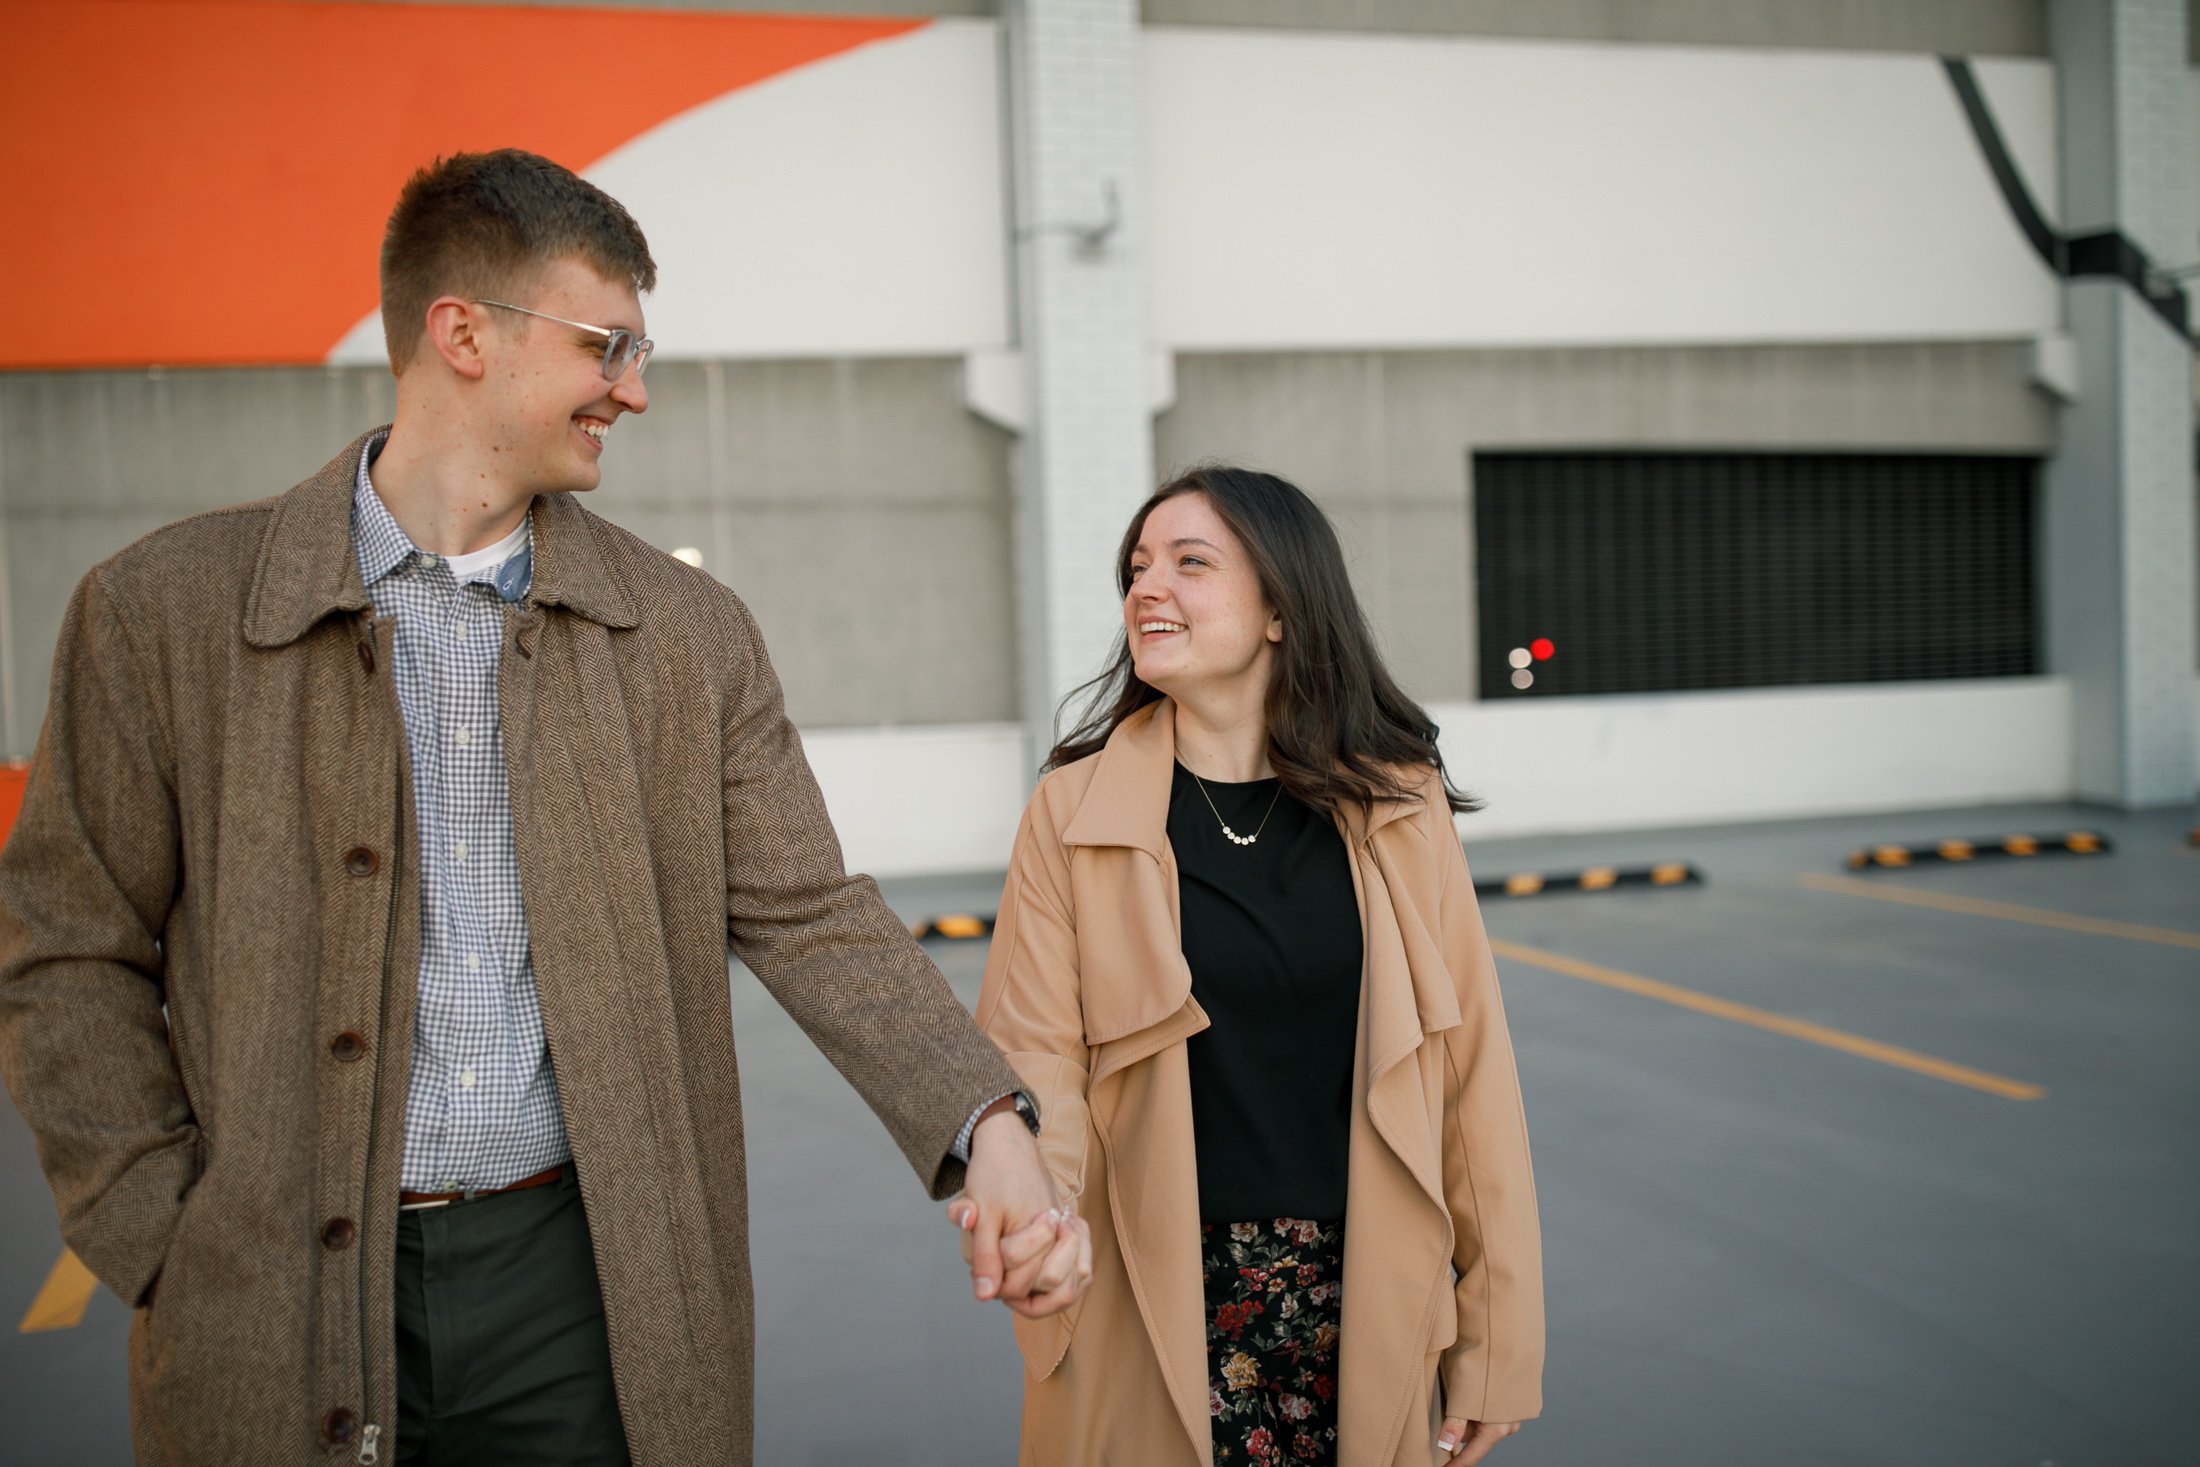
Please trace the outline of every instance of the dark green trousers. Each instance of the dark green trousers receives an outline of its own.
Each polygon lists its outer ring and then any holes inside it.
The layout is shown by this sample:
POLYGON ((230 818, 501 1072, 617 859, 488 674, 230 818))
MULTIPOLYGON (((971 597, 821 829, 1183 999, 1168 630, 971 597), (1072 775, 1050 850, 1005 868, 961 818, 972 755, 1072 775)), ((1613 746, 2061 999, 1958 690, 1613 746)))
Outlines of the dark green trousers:
POLYGON ((601 1293, 577 1182, 571 1172, 554 1184, 399 1214, 395 1306, 399 1401, 395 1460, 406 1467, 460 1467, 519 1462, 546 1467, 626 1467, 630 1460, 616 1401, 601 1293))

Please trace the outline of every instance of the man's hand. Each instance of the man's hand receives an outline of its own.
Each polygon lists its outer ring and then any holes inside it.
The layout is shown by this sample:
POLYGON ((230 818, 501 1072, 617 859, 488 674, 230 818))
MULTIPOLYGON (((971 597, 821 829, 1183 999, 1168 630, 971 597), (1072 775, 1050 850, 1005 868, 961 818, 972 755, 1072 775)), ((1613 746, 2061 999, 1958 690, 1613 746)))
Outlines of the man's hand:
POLYGON ((1449 1467, 1472 1467, 1480 1462, 1498 1442, 1520 1430, 1521 1423, 1476 1422, 1470 1423, 1461 1418, 1446 1417, 1442 1423, 1437 1442, 1438 1449, 1448 1454, 1444 1459, 1449 1467))
POLYGON ((1007 1107, 983 1118, 973 1134, 964 1190, 949 1202, 949 1218, 962 1231, 966 1260, 971 1264, 974 1294, 980 1301, 998 1298, 1023 1317, 1040 1318, 1068 1308, 1081 1294, 1093 1271, 1089 1225, 1064 1210, 1027 1125, 1007 1107))

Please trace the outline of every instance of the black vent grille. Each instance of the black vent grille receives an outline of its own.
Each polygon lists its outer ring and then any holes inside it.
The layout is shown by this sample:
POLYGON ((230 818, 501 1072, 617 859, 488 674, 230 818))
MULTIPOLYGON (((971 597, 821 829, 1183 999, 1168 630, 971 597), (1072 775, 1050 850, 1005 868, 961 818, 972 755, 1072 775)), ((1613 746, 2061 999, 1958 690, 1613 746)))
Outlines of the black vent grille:
POLYGON ((2029 458, 1914 455, 1570 452, 1477 454, 1473 464, 1481 697, 1498 698, 2028 675, 2038 670, 2035 556, 2037 462, 2029 458))

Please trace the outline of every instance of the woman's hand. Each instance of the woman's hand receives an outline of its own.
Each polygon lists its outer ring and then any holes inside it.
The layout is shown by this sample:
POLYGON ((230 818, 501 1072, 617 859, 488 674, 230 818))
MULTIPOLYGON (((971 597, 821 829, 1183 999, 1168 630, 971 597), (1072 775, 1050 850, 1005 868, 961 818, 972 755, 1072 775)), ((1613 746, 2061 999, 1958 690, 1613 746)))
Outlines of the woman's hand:
MULTIPOLYGON (((1004 1289, 1003 1303, 1015 1314, 1034 1320, 1058 1313, 1074 1305, 1093 1277, 1092 1241, 1088 1222, 1065 1211, 1056 1229, 1055 1239, 1028 1284, 1028 1292, 1019 1298, 1004 1289)), ((1017 1275, 1012 1272, 1009 1279, 1015 1282, 1017 1275)))
MULTIPOLYGON (((1090 1225, 1067 1209, 1056 1209, 1040 1215, 1023 1229, 1001 1235, 997 1247, 1001 1267, 1005 1270, 1001 1301, 1010 1311, 1035 1320, 1060 1312, 1077 1301, 1094 1276, 1090 1225)), ((964 1261, 976 1271, 978 1208, 959 1193, 948 1204, 948 1218, 959 1230, 964 1261)))
POLYGON ((1462 1418, 1448 1417, 1443 1420, 1437 1441, 1438 1448, 1447 1454, 1442 1460, 1450 1467, 1471 1467, 1480 1462, 1499 1441, 1520 1431, 1521 1423, 1480 1422, 1470 1423, 1462 1418))

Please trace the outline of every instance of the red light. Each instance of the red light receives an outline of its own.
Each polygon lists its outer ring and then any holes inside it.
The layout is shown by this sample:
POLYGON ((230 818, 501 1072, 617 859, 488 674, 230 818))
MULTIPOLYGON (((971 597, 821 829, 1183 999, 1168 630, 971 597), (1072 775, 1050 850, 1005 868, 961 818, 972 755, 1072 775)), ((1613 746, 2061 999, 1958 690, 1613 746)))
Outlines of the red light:
POLYGON ((1555 645, 1549 638, 1536 638, 1529 645, 1529 649, 1533 657, 1538 661, 1551 659, 1555 653, 1555 645))

